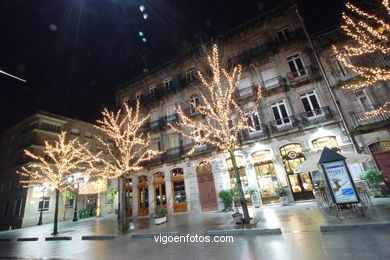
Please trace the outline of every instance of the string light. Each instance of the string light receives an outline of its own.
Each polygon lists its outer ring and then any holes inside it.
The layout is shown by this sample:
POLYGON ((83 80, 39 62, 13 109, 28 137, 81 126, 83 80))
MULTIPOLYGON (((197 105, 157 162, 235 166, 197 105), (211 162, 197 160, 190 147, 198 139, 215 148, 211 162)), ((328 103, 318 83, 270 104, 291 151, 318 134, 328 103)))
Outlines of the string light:
POLYGON ((139 102, 137 102, 135 109, 131 108, 125 103, 124 106, 124 110, 121 109, 116 112, 112 112, 105 109, 102 111, 103 119, 96 121, 99 125, 95 127, 103 132, 111 141, 104 141, 102 137, 96 136, 98 142, 104 146, 107 151, 106 155, 96 156, 98 175, 99 176, 105 179, 113 179, 124 175, 133 173, 142 169, 142 163, 151 160, 153 157, 162 153, 161 151, 150 149, 149 135, 142 131, 142 126, 148 121, 150 116, 144 116, 139 114, 139 102))
MULTIPOLYGON (((390 25, 383 20, 373 15, 367 13, 350 3, 346 3, 346 8, 352 12, 356 16, 366 20, 355 21, 350 15, 343 13, 342 17, 345 23, 341 26, 344 32, 354 40, 355 44, 354 46, 349 45, 343 46, 342 50, 338 50, 334 45, 332 47, 339 61, 346 67, 360 75, 360 79, 354 82, 348 83, 343 86, 343 89, 350 91, 356 91, 373 85, 377 83, 390 80, 390 69, 386 67, 380 67, 358 66, 353 65, 349 58, 352 58, 358 56, 377 53, 386 56, 390 54, 390 48, 388 45, 390 30, 390 25)), ((382 4, 386 8, 388 16, 390 13, 389 0, 383 0, 382 4)))
POLYGON ((50 144, 46 141, 44 142, 45 146, 43 150, 43 156, 24 150, 24 153, 33 160, 28 165, 21 168, 17 173, 22 176, 20 183, 27 188, 31 185, 41 185, 44 183, 58 191, 62 192, 68 188, 72 189, 73 185, 67 180, 76 172, 81 172, 82 177, 89 177, 95 171, 93 167, 93 159, 94 157, 90 151, 86 148, 87 144, 81 144, 77 138, 72 139, 67 141, 67 133, 63 130, 53 145, 50 144))
MULTIPOLYGON (((236 100, 236 93, 241 76, 242 69, 241 65, 235 65, 230 73, 224 68, 221 65, 218 48, 217 45, 213 45, 211 54, 207 55, 208 66, 211 68, 212 78, 207 78, 202 72, 198 71, 198 75, 202 84, 200 88, 200 102, 191 101, 191 106, 201 115, 203 119, 199 120, 186 115, 180 106, 175 107, 176 111, 181 119, 177 124, 168 124, 173 130, 195 142, 195 144, 187 154, 193 154, 205 145, 209 144, 217 148, 223 152, 228 152, 233 163, 237 186, 244 215, 245 222, 249 224, 250 218, 237 166, 235 162, 235 150, 240 149, 239 140, 239 133, 246 130, 255 131, 253 127, 248 124, 248 117, 255 113, 255 108, 245 113, 238 104, 236 100)), ((258 86, 257 96, 256 94, 257 102, 261 97, 261 86, 258 86)))

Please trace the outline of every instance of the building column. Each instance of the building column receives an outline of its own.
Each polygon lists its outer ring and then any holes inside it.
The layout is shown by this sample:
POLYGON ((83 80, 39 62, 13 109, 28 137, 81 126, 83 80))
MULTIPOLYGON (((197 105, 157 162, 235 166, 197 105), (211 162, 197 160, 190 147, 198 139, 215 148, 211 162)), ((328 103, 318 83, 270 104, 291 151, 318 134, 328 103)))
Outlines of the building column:
POLYGON ((148 191, 149 209, 149 214, 150 216, 154 215, 155 211, 155 197, 154 182, 154 178, 152 174, 150 178, 148 175, 148 191))
POLYGON ((137 217, 138 215, 139 192, 138 191, 138 177, 136 176, 132 176, 132 184, 133 196, 133 200, 132 209, 133 217, 137 217))
POLYGON ((171 176, 169 171, 164 171, 165 177, 166 195, 166 197, 167 213, 171 215, 174 213, 173 208, 173 200, 172 189, 171 176))

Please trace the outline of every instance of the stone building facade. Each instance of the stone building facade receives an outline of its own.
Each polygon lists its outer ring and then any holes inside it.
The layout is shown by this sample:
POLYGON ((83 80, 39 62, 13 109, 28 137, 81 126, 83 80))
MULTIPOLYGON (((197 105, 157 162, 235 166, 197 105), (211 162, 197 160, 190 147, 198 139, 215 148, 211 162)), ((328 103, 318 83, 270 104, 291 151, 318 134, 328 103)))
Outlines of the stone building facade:
MULTIPOLYGON (((355 111, 346 93, 340 87, 350 77, 340 77, 330 52, 330 45, 321 46, 321 38, 314 39, 320 47, 320 58, 347 123, 354 136, 347 135, 336 107, 312 50, 309 45, 294 6, 282 6, 232 30, 216 39, 226 53, 232 54, 231 60, 243 65, 242 78, 236 94, 238 101, 243 108, 249 110, 254 107, 254 98, 259 90, 259 84, 263 86, 263 97, 256 112, 247 119, 256 130, 242 132, 240 138, 244 148, 236 153, 242 181, 246 187, 253 186, 259 188, 262 204, 280 203, 274 192, 275 184, 288 185, 290 202, 313 199, 312 189, 319 172, 293 173, 293 169, 304 161, 308 152, 318 150, 326 146, 344 152, 355 152, 353 139, 363 149, 358 152, 368 152, 370 135, 375 139, 388 140, 388 125, 382 126, 378 132, 367 133, 362 138, 360 132, 356 132, 355 111)), ((218 197, 219 191, 235 185, 228 156, 218 161, 213 160, 218 152, 207 144, 191 156, 185 155, 192 147, 192 142, 172 131, 166 124, 180 120, 174 109, 179 104, 189 116, 198 117, 196 110, 191 103, 199 102, 197 89, 201 86, 194 71, 193 56, 188 56, 170 62, 123 85, 116 94, 117 105, 125 103, 132 105, 139 99, 143 111, 151 115, 150 122, 144 126, 144 131, 148 131, 154 147, 165 151, 165 153, 146 164, 144 170, 128 178, 128 216, 143 216, 153 214, 156 207, 166 207, 170 214, 182 212, 197 212, 224 208, 218 197)), ((378 103, 374 107, 388 98, 387 85, 377 86, 378 103)), ((349 165, 353 176, 356 180, 363 169, 361 164, 349 165)), ((201 59, 200 55, 194 53, 195 59, 201 59)))
MULTIPOLYGON (((72 136, 76 136, 80 138, 83 143, 88 142, 91 150, 95 152, 103 148, 98 145, 94 136, 98 134, 92 124, 78 120, 68 118, 41 111, 16 124, 16 125, 0 134, 0 162, 0 230, 11 229, 35 225, 38 223, 40 208, 43 207, 43 223, 48 223, 53 222, 54 217, 55 195, 55 191, 49 191, 43 194, 41 187, 32 187, 27 189, 22 187, 19 182, 19 177, 15 172, 21 167, 29 162, 29 158, 25 156, 23 150, 27 149, 35 153, 39 153, 44 148, 44 141, 49 141, 55 140, 61 131, 65 130, 72 136)), ((101 204, 101 212, 103 215, 111 211, 110 198, 107 198, 106 192, 95 192, 92 186, 101 185, 96 182, 91 180, 84 189, 89 194, 78 195, 77 202, 78 210, 87 209, 93 209, 100 198, 101 204)), ((73 218, 74 204, 74 198, 69 201, 65 204, 60 194, 59 211, 59 219, 62 218, 64 207, 66 207, 66 219, 73 218)), ((107 190, 107 185, 99 188, 99 189, 107 190)))

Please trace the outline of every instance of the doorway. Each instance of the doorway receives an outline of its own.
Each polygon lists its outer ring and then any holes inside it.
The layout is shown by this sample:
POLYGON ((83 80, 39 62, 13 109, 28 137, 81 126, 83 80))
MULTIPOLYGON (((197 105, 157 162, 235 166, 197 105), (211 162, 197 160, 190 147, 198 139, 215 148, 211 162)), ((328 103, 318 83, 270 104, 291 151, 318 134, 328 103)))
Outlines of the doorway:
POLYGON ((201 206, 202 211, 210 211, 217 210, 218 208, 215 187, 214 180, 211 166, 210 164, 206 162, 201 162, 197 167, 197 176, 199 188, 199 194, 201 206))
POLYGON ((138 186, 139 204, 138 215, 141 216, 145 216, 149 215, 149 206, 148 189, 147 176, 143 175, 138 177, 138 186))
POLYGON ((379 169, 379 170, 383 172, 384 181, 389 189, 390 189, 390 141, 381 141, 383 142, 378 142, 371 145, 369 147, 375 161, 379 169))
POLYGON ((154 179, 155 199, 155 208, 166 208, 166 191, 165 180, 165 176, 163 172, 158 172, 154 174, 154 179))
POLYGON ((171 171, 172 191, 174 212, 186 212, 187 210, 187 205, 185 189, 184 177, 184 173, 182 168, 176 168, 171 171))
POLYGON ((125 193, 126 199, 126 216, 128 217, 132 217, 133 215, 133 209, 132 211, 133 203, 133 196, 132 181, 131 179, 127 179, 126 184, 126 195, 125 193))

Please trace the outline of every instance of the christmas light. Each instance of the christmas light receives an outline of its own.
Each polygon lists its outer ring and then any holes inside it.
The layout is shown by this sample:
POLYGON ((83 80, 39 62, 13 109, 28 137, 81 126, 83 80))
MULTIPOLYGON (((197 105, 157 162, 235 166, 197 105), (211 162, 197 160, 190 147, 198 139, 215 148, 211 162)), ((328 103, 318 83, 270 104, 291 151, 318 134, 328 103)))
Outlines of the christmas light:
MULTIPOLYGON (((207 55, 207 64, 211 69, 211 77, 207 77, 205 73, 198 71, 198 75, 202 85, 200 88, 200 102, 194 102, 191 104, 202 117, 200 120, 186 115, 180 106, 175 107, 176 111, 180 117, 180 121, 176 124, 168 124, 173 130, 195 142, 195 144, 187 154, 193 154, 205 145, 209 144, 217 148, 222 152, 228 152, 232 160, 238 189, 246 223, 249 223, 249 215, 234 154, 235 150, 242 148, 239 144, 239 133, 246 130, 255 131, 253 127, 248 124, 248 117, 256 111, 257 106, 253 107, 250 111, 245 111, 237 104, 236 94, 241 77, 242 65, 235 65, 230 73, 222 66, 217 45, 213 45, 211 54, 207 55)), ((257 93, 257 102, 261 97, 261 87, 259 85, 257 93)))
MULTIPOLYGON (((361 78, 358 80, 344 85, 343 88, 349 91, 356 91, 373 85, 377 83, 390 80, 390 69, 386 66, 377 67, 363 66, 357 66, 351 63, 350 58, 369 54, 382 55, 385 57, 390 54, 390 47, 388 46, 390 31, 390 25, 383 20, 373 15, 368 14, 350 3, 346 3, 346 7, 354 16, 343 13, 342 17, 345 23, 342 26, 343 31, 354 40, 355 45, 344 45, 341 51, 334 46, 332 46, 335 53, 339 61, 346 67, 359 74, 361 78), (353 17, 360 17, 360 21, 355 21, 353 17)), ((390 9, 388 0, 384 0, 382 4, 386 8, 388 16, 390 13, 390 9)))
POLYGON ((96 137, 99 143, 105 147, 107 154, 102 154, 96 157, 97 164, 95 168, 99 171, 97 175, 105 179, 110 179, 133 173, 142 169, 141 163, 148 161, 157 155, 162 153, 161 151, 150 149, 149 135, 142 131, 142 126, 149 120, 149 116, 140 115, 139 108, 139 102, 137 102, 135 109, 131 108, 126 104, 124 104, 124 110, 121 109, 116 112, 112 112, 105 109, 102 111, 103 119, 96 121, 99 125, 95 127, 103 132, 110 141, 105 141, 102 137, 98 136, 96 137))

